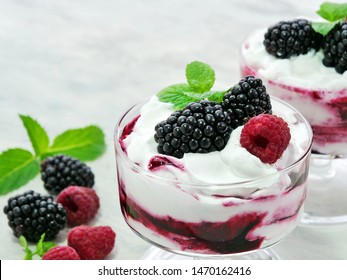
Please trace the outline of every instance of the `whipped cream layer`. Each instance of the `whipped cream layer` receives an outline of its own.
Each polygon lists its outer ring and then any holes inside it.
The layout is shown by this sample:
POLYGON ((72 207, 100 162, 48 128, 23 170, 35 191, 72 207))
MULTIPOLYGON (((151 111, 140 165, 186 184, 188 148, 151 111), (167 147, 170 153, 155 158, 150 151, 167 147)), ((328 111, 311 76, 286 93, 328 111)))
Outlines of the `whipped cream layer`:
MULTIPOLYGON (((156 124, 168 118, 173 111, 171 104, 160 102, 155 95, 141 108, 140 116, 131 134, 123 140, 129 159, 144 169, 161 177, 178 180, 184 182, 210 184, 230 184, 226 187, 214 187, 210 185, 205 188, 198 188, 207 194, 244 196, 273 194, 284 191, 275 183, 280 179, 277 170, 285 168, 295 162, 306 151, 308 144, 308 140, 304 137, 306 128, 303 123, 298 123, 294 111, 277 101, 272 101, 273 109, 273 113, 287 121, 291 131, 291 140, 289 146, 281 158, 275 165, 265 164, 258 158, 249 153, 247 150, 240 145, 240 136, 243 125, 233 131, 229 140, 226 146, 222 151, 218 151, 205 154, 197 153, 186 153, 182 159, 173 158, 169 156, 161 155, 161 157, 168 158, 175 164, 153 170, 149 170, 149 163, 158 153, 156 149, 157 145, 154 139, 154 128, 156 124), (268 176, 266 183, 262 182, 261 184, 245 183, 242 187, 238 186, 233 187, 233 183, 252 180, 251 179, 268 176), (176 167, 181 165, 181 169, 176 167)), ((282 184, 284 188, 287 184, 282 184)))
POLYGON ((336 91, 347 88, 347 72, 340 74, 336 72, 334 68, 330 67, 325 67, 322 62, 323 57, 323 53, 321 50, 317 52, 313 50, 304 55, 294 56, 287 59, 279 59, 267 53, 263 44, 264 36, 267 30, 265 29, 259 29, 247 37, 241 48, 241 54, 244 64, 251 67, 255 71, 262 77, 277 83, 311 90, 336 91))

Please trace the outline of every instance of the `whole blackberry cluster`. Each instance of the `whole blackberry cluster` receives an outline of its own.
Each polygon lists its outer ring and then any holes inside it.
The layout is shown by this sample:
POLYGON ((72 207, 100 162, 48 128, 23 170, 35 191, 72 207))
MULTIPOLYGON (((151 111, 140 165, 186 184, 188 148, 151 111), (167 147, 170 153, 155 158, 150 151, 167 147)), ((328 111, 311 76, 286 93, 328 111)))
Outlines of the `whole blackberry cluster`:
POLYGON ((327 35, 324 39, 323 48, 324 57, 323 60, 323 64, 328 67, 334 67, 337 72, 341 74, 347 70, 347 21, 336 24, 336 25, 327 35))
POLYGON ((247 76, 241 80, 225 94, 223 98, 222 105, 223 109, 226 110, 230 117, 231 121, 231 125, 233 129, 241 125, 243 125, 252 117, 258 115, 262 113, 272 114, 272 108, 270 98, 271 97, 267 94, 265 86, 262 84, 262 80, 254 77, 255 76, 247 76))
POLYGON ((173 156, 177 158, 182 158, 185 153, 206 153, 214 151, 219 151, 223 149, 229 140, 232 129, 230 125, 231 121, 230 117, 220 104, 213 102, 202 100, 204 101, 195 102, 188 104, 184 109, 173 112, 166 120, 159 123, 155 126, 155 132, 154 139, 158 144, 157 149, 159 153, 173 156))
POLYGON ((57 203, 49 196, 43 196, 40 194, 33 191, 29 191, 19 195, 15 196, 9 199, 7 205, 3 208, 4 212, 7 216, 9 225, 12 229, 15 236, 18 237, 22 234, 29 242, 37 242, 44 232, 47 240, 53 239, 65 226, 66 222, 66 212, 62 205, 57 203))
POLYGON ((263 43, 267 52, 272 55, 278 58, 288 58, 292 56, 308 53, 311 49, 318 50, 321 46, 322 39, 322 35, 314 31, 309 21, 305 19, 299 19, 292 21, 283 21, 279 22, 275 25, 269 28, 265 34, 263 43))
POLYGON ((91 170, 88 166, 77 159, 64 155, 58 155, 53 157, 50 157, 44 160, 41 165, 41 177, 44 183, 45 189, 52 194, 56 195, 57 194, 64 189, 70 186, 80 186, 92 188, 94 184, 94 175, 91 170))

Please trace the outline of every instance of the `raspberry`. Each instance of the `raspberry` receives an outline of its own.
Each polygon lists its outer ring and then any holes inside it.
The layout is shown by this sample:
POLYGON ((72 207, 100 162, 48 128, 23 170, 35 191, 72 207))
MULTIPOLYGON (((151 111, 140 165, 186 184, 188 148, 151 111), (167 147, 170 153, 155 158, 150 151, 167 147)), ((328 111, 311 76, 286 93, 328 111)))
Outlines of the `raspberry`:
POLYGON ((334 67, 336 71, 341 74, 347 70, 347 21, 343 22, 339 22, 327 35, 324 39, 323 49, 324 57, 322 62, 325 66, 330 67, 334 67))
POLYGON ((56 195, 65 188, 69 186, 81 186, 85 187, 92 188, 94 184, 94 175, 91 170, 86 164, 82 162, 77 159, 64 155, 59 155, 52 157, 50 157, 44 160, 41 165, 41 176, 44 183, 44 186, 47 191, 54 195, 56 195))
POLYGON ((247 149, 252 154, 258 157, 263 162, 273 164, 281 157, 288 145, 291 137, 288 125, 282 118, 268 114, 261 114, 250 119, 244 126, 242 130, 240 140, 241 146, 247 149))
POLYGON ((54 239, 59 232, 61 230, 65 227, 66 221, 66 212, 62 205, 53 201, 53 198, 49 196, 44 196, 33 191, 29 191, 22 194, 9 198, 8 203, 4 208, 4 212, 7 216, 9 225, 12 229, 15 236, 18 237, 22 234, 29 242, 37 242, 44 232, 47 240, 54 239))
POLYGON ((155 126, 155 132, 154 139, 158 144, 157 149, 159 153, 173 156, 177 158, 182 158, 185 153, 206 153, 214 151, 219 151, 223 149, 229 140, 232 129, 230 125, 231 121, 227 113, 220 104, 204 100, 197 102, 193 102, 187 105, 184 109, 173 112, 166 120, 159 123, 155 126))
POLYGON ((234 129, 239 126, 244 124, 252 117, 258 115, 262 113, 267 113, 271 114, 272 108, 270 97, 266 90, 265 86, 263 84, 261 79, 256 78, 253 76, 247 76, 242 79, 237 84, 227 91, 223 98, 222 105, 223 109, 227 111, 231 119, 231 125, 234 129))
POLYGON ((89 221, 94 218, 100 206, 99 198, 94 190, 88 188, 76 186, 71 186, 61 191, 57 198, 57 202, 63 205, 67 213, 67 221, 70 226, 76 226, 87 223, 89 221))
POLYGON ((76 250, 71 247, 67 246, 59 245, 50 249, 42 256, 42 260, 80 260, 80 258, 76 251, 76 250))
POLYGON ((275 57, 284 59, 289 57, 307 53, 313 48, 316 52, 320 48, 323 36, 313 30, 310 22, 305 19, 298 19, 291 21, 282 21, 269 28, 265 34, 263 43, 267 52, 275 57))
POLYGON ((68 234, 68 245, 74 248, 82 260, 94 260, 103 259, 113 250, 115 242, 116 235, 114 231, 108 226, 102 226, 92 227, 83 225, 72 228, 68 234))

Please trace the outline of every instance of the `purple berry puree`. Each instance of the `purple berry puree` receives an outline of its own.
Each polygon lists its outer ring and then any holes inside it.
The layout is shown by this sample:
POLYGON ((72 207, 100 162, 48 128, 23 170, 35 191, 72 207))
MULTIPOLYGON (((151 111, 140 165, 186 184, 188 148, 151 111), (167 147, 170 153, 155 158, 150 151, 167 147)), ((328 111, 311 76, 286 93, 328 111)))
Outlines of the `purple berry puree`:
MULTIPOLYGON (((255 236, 254 231, 264 226, 275 225, 279 226, 284 222, 295 223, 305 198, 302 198, 294 208, 279 207, 275 215, 272 216, 270 220, 264 221, 268 215, 268 211, 258 212, 256 211, 246 212, 232 216, 227 221, 213 222, 204 221, 200 222, 191 222, 183 221, 167 216, 160 216, 152 213, 142 207, 126 194, 126 187, 121 179, 119 179, 119 187, 121 208, 124 216, 131 226, 131 219, 142 224, 156 234, 168 239, 175 243, 182 251, 193 252, 201 252, 209 254, 229 254, 245 252, 259 249, 265 240, 265 236, 255 236)), ((252 203, 262 203, 276 199, 274 196, 269 196, 255 199, 252 203)), ((287 196, 293 189, 281 195, 287 196)), ((233 205, 224 205, 224 207, 233 207, 233 205)))
POLYGON ((161 217, 151 213, 142 208, 134 201, 128 197, 125 192, 125 187, 120 179, 119 185, 121 194, 120 198, 121 206, 124 217, 135 220, 154 232, 176 243, 182 251, 197 252, 205 252, 223 254, 229 254, 242 252, 259 249, 265 237, 259 237, 252 240, 247 240, 246 235, 260 225, 266 214, 252 212, 234 216, 224 222, 207 222, 193 223, 181 221, 173 218, 169 216, 161 217))
POLYGON ((129 123, 125 126, 120 138, 120 145, 123 151, 126 153, 126 147, 123 141, 124 141, 124 139, 132 133, 135 126, 140 116, 139 114, 137 117, 136 117, 129 123))
MULTIPOLYGON (((331 149, 328 145, 335 144, 343 144, 347 142, 347 89, 336 91, 313 90, 286 85, 269 80, 270 81, 265 82, 270 95, 274 95, 290 104, 294 103, 310 123, 313 131, 313 138, 314 142, 313 147, 313 151, 320 153, 331 153, 331 149), (321 109, 329 113, 330 117, 318 123, 314 115, 318 114, 321 109), (307 111, 307 104, 316 104, 316 111, 307 111), (300 104, 303 104, 302 108, 300 108, 300 104)), ((258 72, 248 66, 241 66, 241 72, 242 76, 252 75, 256 77, 258 72)), ((334 151, 333 153, 343 154, 347 152, 344 150, 342 151, 334 151)))

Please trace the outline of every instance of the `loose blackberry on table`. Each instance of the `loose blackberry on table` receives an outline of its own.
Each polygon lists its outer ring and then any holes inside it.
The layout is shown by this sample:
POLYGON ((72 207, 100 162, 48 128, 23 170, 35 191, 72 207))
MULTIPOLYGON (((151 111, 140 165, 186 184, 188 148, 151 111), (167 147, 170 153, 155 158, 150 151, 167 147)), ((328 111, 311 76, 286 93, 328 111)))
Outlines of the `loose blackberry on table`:
POLYGON ((56 195, 64 189, 70 186, 80 186, 92 188, 94 184, 94 175, 91 169, 84 163, 75 158, 70 157, 65 155, 58 155, 56 156, 47 158, 42 162, 41 167, 41 177, 44 183, 45 189, 52 194, 56 195))
POLYGON ((323 48, 324 57, 323 60, 323 64, 328 67, 334 67, 336 71, 341 74, 347 70, 347 21, 336 24, 336 25, 327 35, 324 39, 323 48))
POLYGON ((66 212, 62 205, 55 202, 52 197, 42 195, 33 191, 29 191, 22 194, 12 197, 8 200, 8 204, 3 208, 4 212, 7 216, 9 225, 12 229, 15 236, 18 237, 22 234, 29 242, 36 242, 40 239, 42 234, 45 233, 45 239, 47 240, 54 239, 61 229, 62 230, 66 224, 66 212))
POLYGON ((243 125, 252 117, 258 115, 262 113, 272 114, 272 108, 270 98, 266 91, 266 89, 261 80, 252 76, 247 76, 239 81, 239 83, 234 86, 226 92, 223 99, 222 104, 223 109, 226 110, 230 117, 231 121, 231 125, 233 129, 239 126, 243 125))
POLYGON ((263 43, 267 52, 272 55, 278 58, 288 58, 290 57, 308 53, 312 49, 316 51, 320 49, 322 42, 323 36, 320 34, 314 31, 309 21, 305 19, 299 19, 291 21, 282 21, 269 28, 265 34, 263 43))
POLYGON ((158 144, 157 149, 159 153, 173 156, 177 158, 182 158, 185 153, 206 153, 214 151, 219 151, 223 149, 229 140, 232 129, 230 125, 231 121, 230 117, 220 104, 205 100, 196 102, 192 102, 182 109, 174 112, 165 120, 159 123, 155 127, 155 132, 154 139, 158 144))

